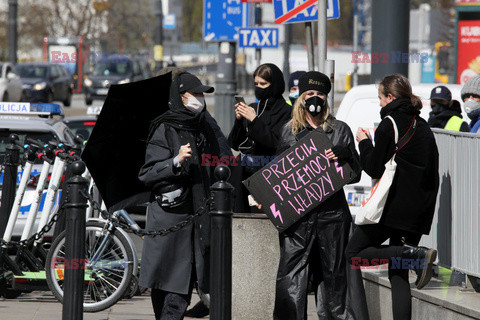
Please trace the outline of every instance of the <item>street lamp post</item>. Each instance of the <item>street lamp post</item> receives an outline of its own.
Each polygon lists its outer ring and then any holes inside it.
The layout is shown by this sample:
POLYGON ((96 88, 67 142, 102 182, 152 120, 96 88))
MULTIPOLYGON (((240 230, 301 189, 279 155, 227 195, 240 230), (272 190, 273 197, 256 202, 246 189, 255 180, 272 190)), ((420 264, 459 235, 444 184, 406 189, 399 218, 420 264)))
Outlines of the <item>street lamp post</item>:
POLYGON ((154 58, 156 62, 156 67, 157 71, 163 67, 162 61, 163 59, 163 17, 162 0, 156 0, 155 2, 154 17, 155 15, 154 44, 155 42, 154 49, 154 58))
POLYGON ((17 62, 18 35, 17 30, 17 22, 18 0, 8 0, 9 7, 8 30, 9 52, 9 60, 12 64, 16 64, 17 62))

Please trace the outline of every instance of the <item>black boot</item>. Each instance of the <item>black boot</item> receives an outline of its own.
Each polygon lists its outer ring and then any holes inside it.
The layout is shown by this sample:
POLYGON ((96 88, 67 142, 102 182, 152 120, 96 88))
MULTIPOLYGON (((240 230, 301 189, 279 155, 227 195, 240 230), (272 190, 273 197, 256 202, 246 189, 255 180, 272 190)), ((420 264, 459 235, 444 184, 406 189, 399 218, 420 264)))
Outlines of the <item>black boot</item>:
POLYGON ((417 289, 422 289, 430 280, 432 276, 432 263, 436 260, 437 254, 437 250, 431 249, 424 247, 416 247, 404 244, 402 248, 402 259, 411 259, 414 269, 417 274, 417 278, 415 282, 417 289))
POLYGON ((198 318, 202 318, 208 315, 209 315, 209 308, 204 304, 202 300, 200 300, 195 306, 185 312, 184 316, 187 317, 198 318))

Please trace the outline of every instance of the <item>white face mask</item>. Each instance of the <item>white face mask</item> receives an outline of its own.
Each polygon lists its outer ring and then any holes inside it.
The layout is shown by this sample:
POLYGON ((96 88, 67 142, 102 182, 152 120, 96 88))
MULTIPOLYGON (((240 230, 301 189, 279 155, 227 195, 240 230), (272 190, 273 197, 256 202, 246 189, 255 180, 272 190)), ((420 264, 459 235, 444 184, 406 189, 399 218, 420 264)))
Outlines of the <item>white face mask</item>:
POLYGON ((205 105, 205 101, 204 97, 196 97, 192 96, 194 97, 187 97, 188 99, 188 101, 186 105, 184 106, 188 109, 194 112, 201 112, 203 109, 205 105))
POLYGON ((465 101, 464 106, 467 113, 470 113, 475 111, 480 107, 480 103, 473 99, 470 98, 465 101))

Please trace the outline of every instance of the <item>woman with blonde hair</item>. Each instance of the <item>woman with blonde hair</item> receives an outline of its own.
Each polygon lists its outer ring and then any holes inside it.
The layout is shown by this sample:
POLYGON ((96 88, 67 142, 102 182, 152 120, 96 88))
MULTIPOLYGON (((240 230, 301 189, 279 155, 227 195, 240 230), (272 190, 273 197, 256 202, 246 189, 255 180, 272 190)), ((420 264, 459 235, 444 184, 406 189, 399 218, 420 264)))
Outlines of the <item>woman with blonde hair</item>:
MULTIPOLYGON (((344 251, 346 247, 352 220, 344 193, 341 189, 323 202, 318 204, 315 209, 283 232, 279 234, 280 248, 280 259, 276 285, 276 296, 274 314, 274 319, 283 319, 287 320, 306 319, 308 285, 309 279, 313 276, 312 288, 316 291, 318 317, 328 319, 354 319, 352 312, 347 305, 347 271, 344 251)), ((277 154, 296 144, 299 139, 318 128, 322 128, 334 146, 326 154, 332 161, 337 160, 341 163, 347 162, 357 174, 357 180, 351 183, 359 181, 361 171, 358 154, 355 149, 353 135, 347 124, 336 119, 331 115, 327 101, 327 96, 331 89, 331 83, 327 76, 319 72, 311 71, 301 76, 299 80, 299 96, 294 105, 291 121, 286 124, 283 129, 277 154)))

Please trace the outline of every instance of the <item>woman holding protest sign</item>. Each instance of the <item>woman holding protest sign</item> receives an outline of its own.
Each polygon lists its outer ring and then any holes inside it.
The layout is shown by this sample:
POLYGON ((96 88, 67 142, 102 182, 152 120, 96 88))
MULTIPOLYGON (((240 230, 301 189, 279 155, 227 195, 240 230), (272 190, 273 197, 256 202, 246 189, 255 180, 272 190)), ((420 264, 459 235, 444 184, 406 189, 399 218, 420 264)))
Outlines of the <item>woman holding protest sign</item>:
POLYGON ((239 162, 232 166, 231 184, 236 188, 236 195, 234 211, 239 213, 250 212, 259 212, 253 203, 248 201, 248 192, 242 182, 273 159, 277 148, 281 129, 290 118, 291 108, 286 102, 282 95, 285 89, 284 75, 276 65, 268 63, 258 66, 254 73, 255 95, 259 102, 248 105, 244 102, 235 103, 235 122, 227 140, 233 149, 241 152, 241 158, 239 162))
MULTIPOLYGON (((317 310, 319 317, 329 319, 351 319, 355 318, 347 304, 347 289, 348 283, 346 262, 344 251, 347 244, 351 223, 351 217, 343 190, 335 193, 323 202, 319 202, 313 211, 279 234, 280 246, 280 261, 277 277, 274 319, 306 319, 308 284, 310 276, 313 275, 313 286, 317 299, 317 310)), ((322 128, 333 145, 326 153, 330 161, 348 162, 357 175, 355 182, 360 179, 361 170, 351 131, 347 124, 335 119, 330 113, 327 101, 327 96, 331 89, 330 79, 320 72, 310 71, 301 76, 299 80, 299 96, 294 105, 291 120, 283 128, 277 155, 293 146, 303 137, 317 128, 322 128)))
POLYGON ((439 163, 438 152, 434 136, 427 122, 419 116, 422 103, 420 99, 412 93, 412 88, 407 78, 397 73, 383 78, 379 85, 378 92, 381 107, 380 114, 382 119, 375 132, 375 146, 362 128, 358 128, 356 138, 359 143, 360 157, 363 170, 374 179, 383 179, 386 165, 392 158, 397 164, 379 222, 375 224, 362 224, 357 227, 346 250, 349 262, 358 267, 359 261, 373 265, 375 260, 384 260, 389 262, 388 274, 391 285, 393 316, 394 320, 411 318, 411 293, 408 273, 410 266, 416 269, 418 278, 415 284, 419 290, 428 283, 432 274, 431 268, 437 254, 436 250, 417 246, 422 235, 429 233, 434 213, 439 181, 438 167, 439 163), (389 245, 381 245, 389 238, 389 245))

